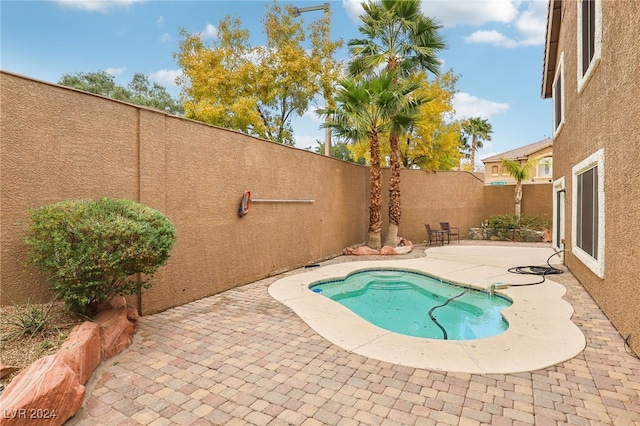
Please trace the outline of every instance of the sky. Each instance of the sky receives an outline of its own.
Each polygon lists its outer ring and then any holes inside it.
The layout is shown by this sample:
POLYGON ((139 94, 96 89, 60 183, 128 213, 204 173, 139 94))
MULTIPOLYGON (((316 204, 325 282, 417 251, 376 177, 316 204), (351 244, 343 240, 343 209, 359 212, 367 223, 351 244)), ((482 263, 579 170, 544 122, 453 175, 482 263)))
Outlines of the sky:
MULTIPOLYGON (((135 73, 141 73, 166 88, 176 99, 181 91, 174 81, 181 71, 174 56, 179 50, 179 29, 200 34, 206 43, 215 40, 219 21, 226 15, 237 15, 250 32, 252 46, 265 44, 262 21, 268 1, 180 1, 118 0, 102 1, 70 0, 46 1, 0 0, 0 69, 56 84, 64 74, 103 71, 112 74, 119 85, 126 86, 135 73)), ((548 0, 422 0, 422 11, 427 16, 436 19, 442 26, 440 32, 449 47, 438 54, 443 72, 452 69, 459 78, 454 103, 457 118, 479 117, 488 120, 493 130, 491 138, 476 154, 477 160, 504 152, 551 137, 551 101, 541 98, 542 71, 548 0)), ((346 42, 359 36, 361 0, 330 0, 331 19, 330 32, 332 40, 340 38, 346 43, 337 54, 339 59, 349 59, 346 42)), ((312 106, 303 116, 295 118, 293 122, 297 148, 315 148, 318 141, 324 141, 324 132, 312 106)), ((302 7, 321 5, 327 0, 278 0, 278 3, 302 7)), ((323 11, 303 13, 300 17, 305 23, 323 16, 323 11)))

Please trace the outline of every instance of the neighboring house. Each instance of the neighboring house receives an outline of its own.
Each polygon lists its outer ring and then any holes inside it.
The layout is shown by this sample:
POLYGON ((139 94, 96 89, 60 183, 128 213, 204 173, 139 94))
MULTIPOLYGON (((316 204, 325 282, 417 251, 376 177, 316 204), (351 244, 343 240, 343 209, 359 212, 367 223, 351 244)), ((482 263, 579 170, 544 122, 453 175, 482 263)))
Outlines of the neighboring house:
POLYGON ((516 181, 510 175, 502 166, 502 159, 516 160, 523 164, 531 160, 530 179, 522 182, 523 184, 540 183, 548 183, 552 182, 553 158, 553 140, 549 138, 509 151, 483 159, 482 158, 485 168, 485 185, 515 185, 516 181))
POLYGON ((640 35, 640 1, 576 0, 572 1, 550 0, 549 7, 542 84, 542 98, 551 98, 553 103, 552 117, 554 149, 553 188, 554 218, 553 241, 557 249, 563 249, 564 263, 589 292, 635 352, 640 352, 640 228, 640 50, 637 46, 640 35))

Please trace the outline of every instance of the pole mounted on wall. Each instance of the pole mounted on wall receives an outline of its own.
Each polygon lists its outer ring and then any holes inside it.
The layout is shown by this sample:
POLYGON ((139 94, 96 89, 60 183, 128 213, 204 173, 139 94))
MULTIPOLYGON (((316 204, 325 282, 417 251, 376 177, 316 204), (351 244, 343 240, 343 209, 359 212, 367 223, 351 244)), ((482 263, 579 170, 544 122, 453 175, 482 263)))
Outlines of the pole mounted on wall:
POLYGON ((242 217, 248 213, 252 202, 257 203, 314 203, 315 200, 311 199, 253 199, 251 190, 244 191, 244 192, 240 202, 238 213, 239 217, 242 217))
MULTIPOLYGON (((327 42, 330 38, 330 3, 325 3, 321 5, 304 7, 300 8, 296 7, 293 8, 293 13, 295 17, 299 17, 302 13, 307 12, 324 10, 325 20, 326 25, 325 29, 327 42)), ((331 157, 331 130, 327 127, 325 130, 325 156, 331 157)), ((327 109, 329 105, 328 100, 325 95, 325 106, 327 109)))

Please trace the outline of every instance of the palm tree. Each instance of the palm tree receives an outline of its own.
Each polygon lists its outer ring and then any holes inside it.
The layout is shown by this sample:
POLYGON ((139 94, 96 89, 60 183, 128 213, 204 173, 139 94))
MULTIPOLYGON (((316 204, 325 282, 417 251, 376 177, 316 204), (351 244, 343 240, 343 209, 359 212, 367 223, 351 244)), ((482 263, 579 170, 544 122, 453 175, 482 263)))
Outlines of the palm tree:
POLYGON ((384 71, 379 74, 360 79, 348 78, 340 81, 336 95, 336 109, 320 109, 316 112, 325 118, 322 127, 331 128, 336 136, 353 141, 368 140, 370 153, 370 192, 368 246, 377 249, 381 248, 381 231, 382 225, 381 212, 380 135, 405 125, 416 114, 422 102, 421 98, 413 99, 409 95, 420 86, 415 83, 397 84, 391 74, 384 71))
POLYGON ((529 178, 531 164, 528 160, 525 164, 520 164, 517 160, 501 159, 502 166, 506 169, 511 176, 516 180, 516 184, 514 196, 515 206, 515 214, 519 221, 521 214, 522 186, 522 181, 529 178))
POLYGON ((487 119, 483 119, 478 117, 465 120, 462 125, 462 130, 463 134, 462 139, 464 148, 469 151, 472 170, 475 170, 475 152, 479 149, 483 147, 483 141, 491 141, 492 126, 487 119), (471 137, 472 141, 471 146, 468 146, 468 139, 464 135, 471 137))
MULTIPOLYGON (((357 77, 371 73, 382 65, 397 78, 403 79, 418 71, 427 70, 434 74, 439 74, 439 62, 436 56, 436 52, 446 47, 444 40, 437 31, 442 27, 431 19, 424 16, 420 10, 420 0, 386 0, 376 1, 370 0, 362 5, 365 13, 361 16, 363 22, 358 30, 367 38, 351 40, 348 44, 354 57, 350 63, 349 70, 352 76, 357 77)), ((401 217, 399 136, 402 129, 393 127, 389 136, 390 147, 389 218, 389 227, 384 245, 396 246, 397 233, 401 217)))

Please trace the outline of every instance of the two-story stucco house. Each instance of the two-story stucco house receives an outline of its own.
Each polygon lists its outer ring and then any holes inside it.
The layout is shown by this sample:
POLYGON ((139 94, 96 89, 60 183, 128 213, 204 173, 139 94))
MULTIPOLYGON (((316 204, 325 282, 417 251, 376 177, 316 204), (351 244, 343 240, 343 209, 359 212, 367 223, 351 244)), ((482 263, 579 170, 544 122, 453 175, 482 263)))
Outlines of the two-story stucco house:
POLYGON ((549 7, 542 81, 542 97, 552 99, 553 140, 554 144, 553 182, 554 218, 553 241, 558 249, 564 249, 564 263, 589 292, 636 353, 640 352, 640 51, 640 1, 582 0, 550 0, 549 7))
POLYGON ((549 183, 552 181, 553 159, 553 140, 549 138, 522 147, 489 157, 482 159, 485 167, 485 185, 515 185, 516 181, 510 175, 502 166, 502 159, 513 160, 517 161, 522 165, 529 161, 531 165, 530 174, 530 179, 522 182, 523 184, 540 183, 549 183))

